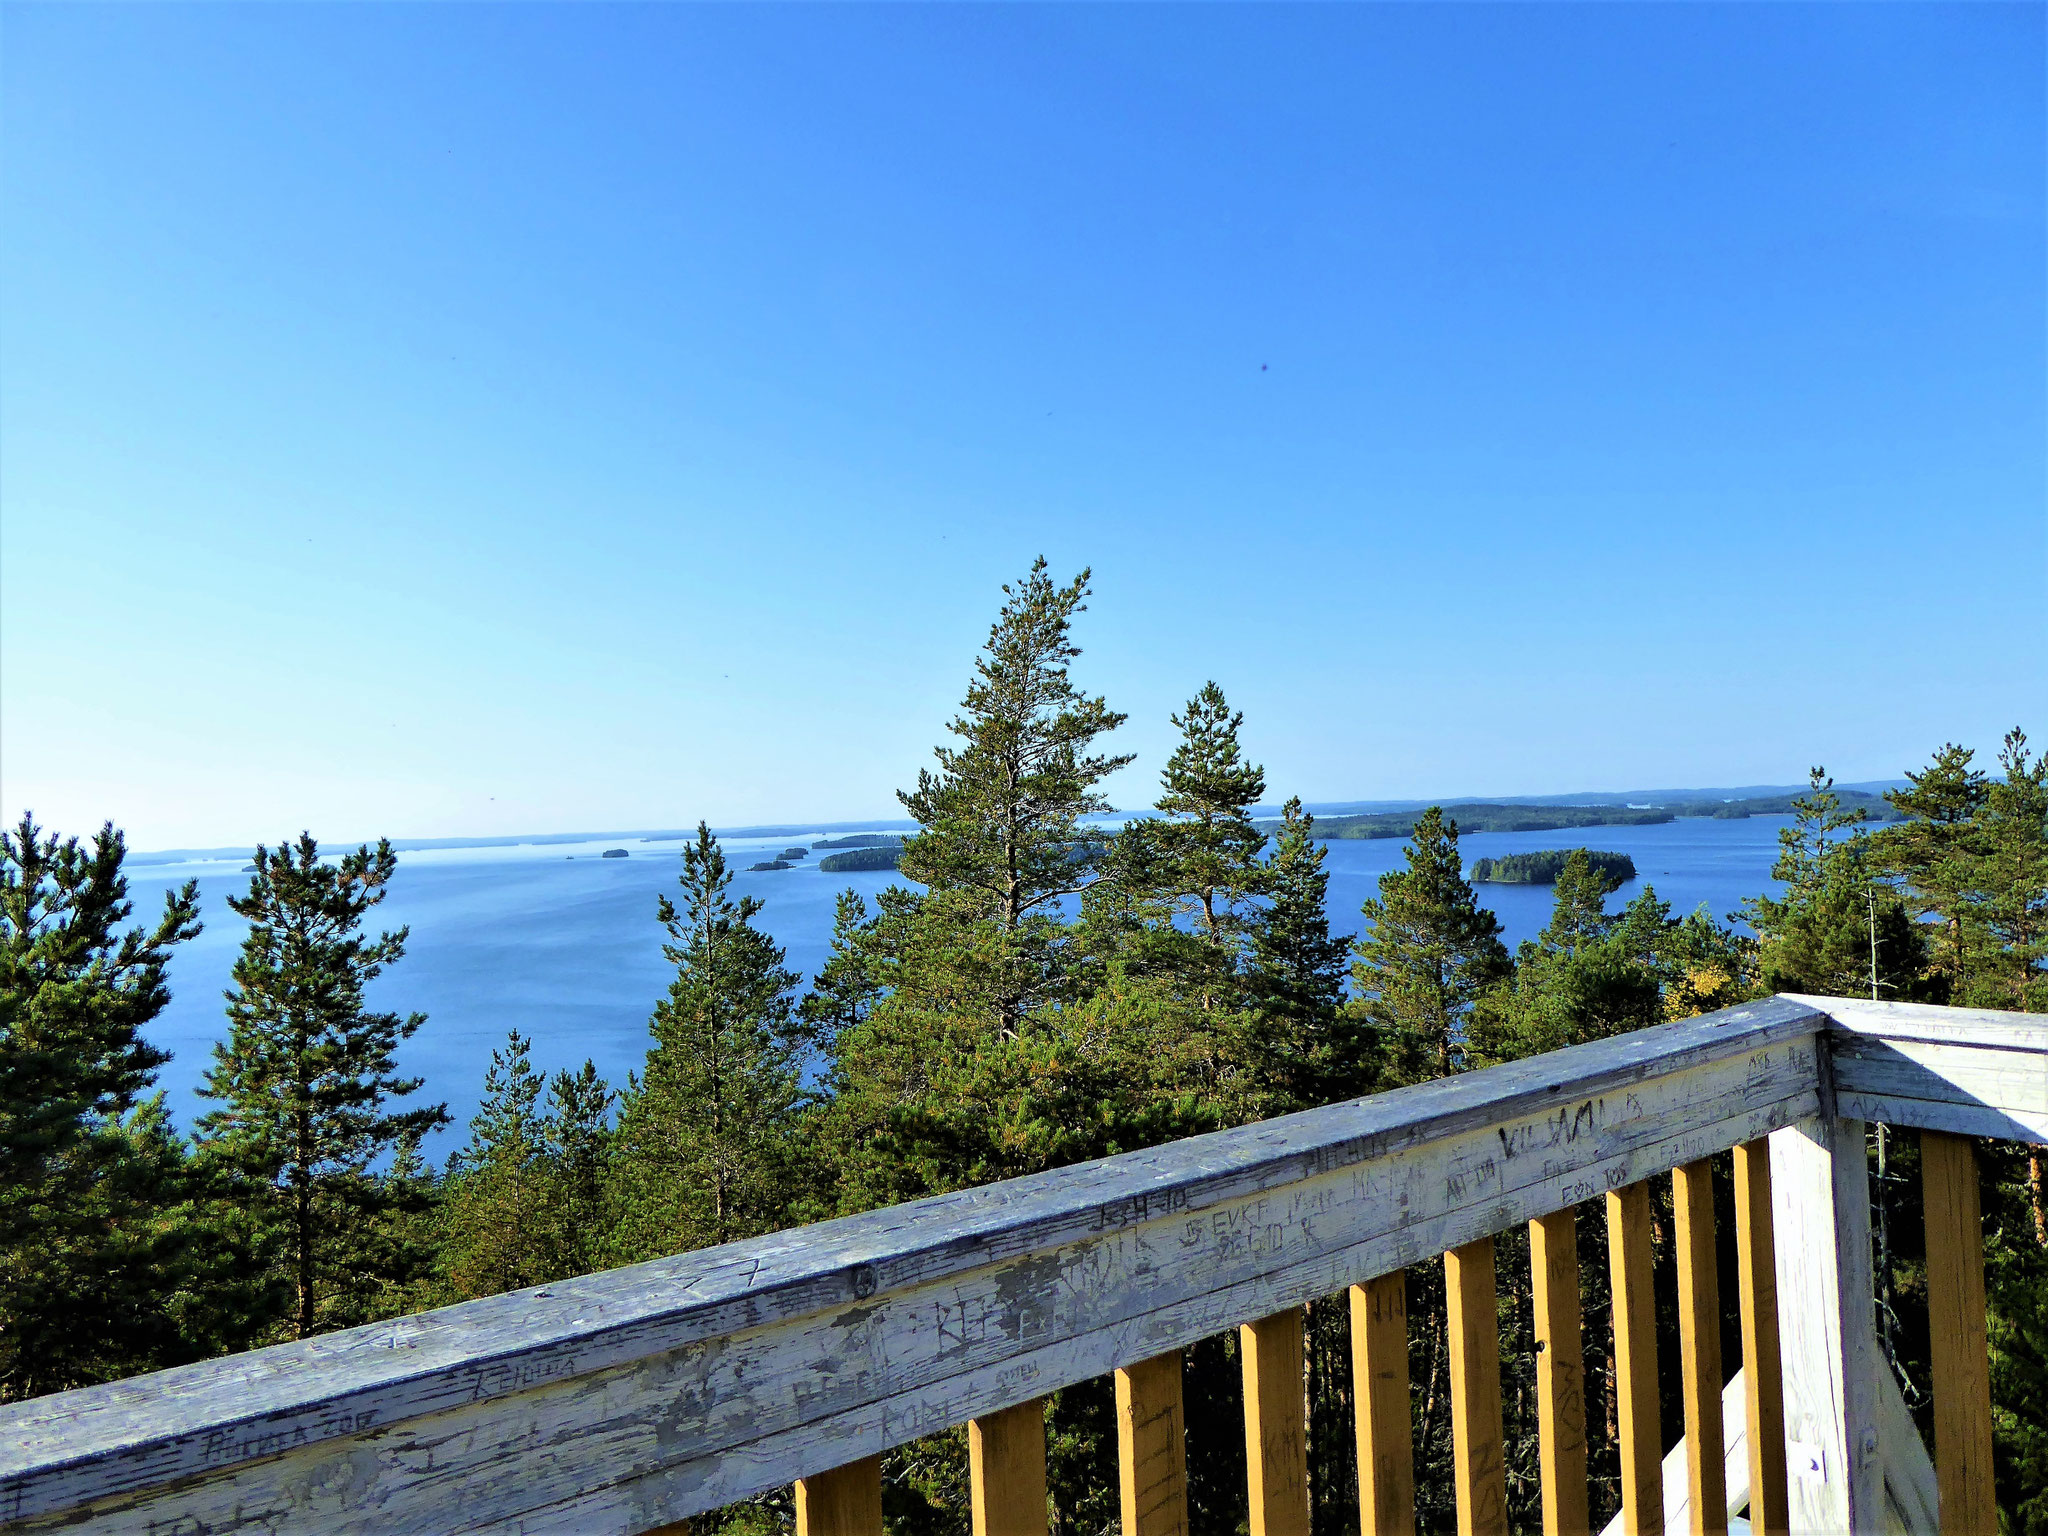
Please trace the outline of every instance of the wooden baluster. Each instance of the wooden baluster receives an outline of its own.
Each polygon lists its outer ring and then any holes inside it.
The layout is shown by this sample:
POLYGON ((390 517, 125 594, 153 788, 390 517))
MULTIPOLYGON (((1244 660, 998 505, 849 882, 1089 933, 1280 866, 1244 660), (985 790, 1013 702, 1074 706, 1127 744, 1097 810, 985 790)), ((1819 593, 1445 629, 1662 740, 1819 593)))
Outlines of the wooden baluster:
POLYGON ((1297 1308, 1240 1327, 1251 1536, 1309 1536, 1309 1501, 1307 1480, 1303 1311, 1297 1308))
POLYGON ((1760 1140, 1735 1147, 1733 1156, 1750 1502, 1749 1517, 1753 1536, 1790 1536, 1782 1386, 1768 1140, 1760 1140))
POLYGON ((1590 1530, 1579 1273, 1574 1209, 1569 1207, 1529 1223, 1537 1360, 1540 1478, 1545 1536, 1587 1536, 1590 1530))
POLYGON ((1405 1272, 1396 1271, 1349 1288, 1362 1536, 1415 1536, 1411 1414, 1405 1272))
POLYGON ((1185 1536, 1187 1527, 1182 1359, 1177 1350, 1118 1370, 1115 1375, 1120 1461, 1119 1469, 1123 1536, 1185 1536))
POLYGON ((1623 1536, 1663 1536, 1664 1524, 1651 1245, 1650 1192, 1647 1183, 1639 1182, 1608 1194, 1608 1237, 1614 1321, 1614 1363, 1619 1414, 1623 1536))
POLYGON ((968 1429, 972 1536, 1047 1536, 1048 1520, 1043 1398, 970 1421, 968 1429))
POLYGON ((1460 1536, 1507 1536, 1497 1310, 1493 1242, 1488 1237, 1445 1253, 1458 1529, 1460 1536))
POLYGON ((1727 1536, 1727 1514, 1717 1260, 1710 1162, 1702 1160, 1673 1169, 1674 1226, 1682 1368, 1681 1390, 1687 1446, 1689 1520, 1692 1536, 1727 1536))
POLYGON ((1992 1476, 1992 1429, 1980 1194, 1974 1149, 1969 1138, 1922 1130, 1921 1140, 1926 1240, 1934 1455, 1943 1536, 1993 1536, 1997 1528, 1992 1476))
POLYGON ((811 1477, 797 1480, 795 1487, 796 1529, 798 1536, 880 1536, 883 1531, 880 1486, 880 1456, 872 1456, 811 1477))

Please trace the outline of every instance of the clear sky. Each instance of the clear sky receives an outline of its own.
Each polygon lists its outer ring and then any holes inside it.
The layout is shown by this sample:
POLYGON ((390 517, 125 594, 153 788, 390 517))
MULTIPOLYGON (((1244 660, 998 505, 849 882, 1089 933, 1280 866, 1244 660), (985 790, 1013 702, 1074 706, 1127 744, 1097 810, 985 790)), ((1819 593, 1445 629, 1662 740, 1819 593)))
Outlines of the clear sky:
POLYGON ((1211 676, 1240 708, 1275 791, 1318 800, 1791 781, 1819 761, 1846 779, 1894 776, 1949 738, 1988 748, 2015 722, 2048 739, 2048 494, 2044 494, 2044 7, 2039 5, 1162 7, 8 6, 0 19, 0 805, 79 832, 111 816, 138 846, 637 827, 887 815, 940 734, 1006 581, 1044 552, 1059 573, 1095 568, 1078 675, 1131 714, 1121 804, 1149 800, 1176 706, 1211 676))

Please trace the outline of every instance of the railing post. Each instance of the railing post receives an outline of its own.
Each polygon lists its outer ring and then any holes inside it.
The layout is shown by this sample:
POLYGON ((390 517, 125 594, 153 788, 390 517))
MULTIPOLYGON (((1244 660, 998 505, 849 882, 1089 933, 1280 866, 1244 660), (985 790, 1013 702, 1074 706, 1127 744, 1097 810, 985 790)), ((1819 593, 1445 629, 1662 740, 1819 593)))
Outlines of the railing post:
POLYGON ((1119 1476, 1123 1536, 1185 1536, 1187 1529, 1182 1357, 1177 1350, 1115 1371, 1119 1445, 1119 1476))
POLYGON ((1458 1536, 1507 1536, 1506 1497, 1494 1250, 1491 1238, 1484 1238, 1445 1253, 1458 1536))
POLYGON ((881 1536, 883 1528, 880 1489, 880 1456, 870 1457, 795 1482, 796 1536, 881 1536))
POLYGON ((1048 1521, 1043 1399, 1036 1399, 970 1422, 968 1427, 972 1536, 1046 1536, 1048 1521))
POLYGON ((1770 1134, 1770 1170, 1789 1482, 1788 1517, 1793 1536, 1877 1532, 1883 1523, 1883 1472, 1878 1393, 1883 1364, 1875 1337, 1869 1192, 1864 1121, 1834 1116, 1832 1084, 1823 1059, 1822 1113, 1770 1134))
POLYGON ((1736 1146, 1733 1153, 1747 1451, 1749 1464, 1750 1523, 1753 1536, 1789 1536, 1782 1371, 1779 1341, 1769 1148, 1766 1140, 1736 1146))
POLYGON ((1544 1536, 1586 1536, 1590 1529, 1579 1272, 1574 1207, 1566 1207, 1529 1223, 1534 1318, 1537 1347, 1537 1389, 1539 1412, 1539 1454, 1544 1536))
POLYGON ((1415 1536, 1410 1387, 1405 1272, 1398 1270, 1349 1289, 1362 1536, 1415 1536))
POLYGON ((1664 1536, 1662 1468, 1650 1223, 1650 1191, 1647 1182, 1638 1182, 1608 1194, 1608 1236, 1613 1315, 1615 1384, 1618 1406, 1624 1536, 1664 1536))
POLYGON ((1711 1163, 1705 1159, 1673 1169, 1674 1229, 1681 1346, 1682 1392, 1687 1453, 1690 1529, 1694 1536, 1725 1536, 1728 1529, 1722 1403, 1723 1385, 1711 1163))
POLYGON ((1945 1536, 1994 1536, 1997 1526, 1992 1474, 1992 1437, 1982 1219, 1976 1159, 1970 1138, 1923 1130, 1921 1139, 1926 1240, 1934 1453, 1941 1528, 1945 1536))
POLYGON ((1297 1308, 1240 1327, 1249 1497, 1250 1536, 1310 1536, 1307 1471, 1303 1311, 1297 1308))

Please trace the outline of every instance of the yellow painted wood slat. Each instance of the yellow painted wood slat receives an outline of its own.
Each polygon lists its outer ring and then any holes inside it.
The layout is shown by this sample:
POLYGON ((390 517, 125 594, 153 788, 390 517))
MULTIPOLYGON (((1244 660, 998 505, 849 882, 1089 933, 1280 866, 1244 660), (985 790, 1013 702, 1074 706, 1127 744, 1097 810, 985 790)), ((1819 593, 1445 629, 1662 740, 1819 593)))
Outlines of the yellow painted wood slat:
POLYGON ((1187 1525, 1182 1359, 1178 1350, 1117 1370, 1115 1380, 1119 1441, 1119 1470, 1123 1536, 1185 1536, 1187 1525))
POLYGON ((1362 1536, 1415 1536, 1411 1413, 1405 1271, 1397 1271, 1349 1288, 1362 1536))
POLYGON ((1614 1327, 1616 1388, 1619 1414, 1623 1536, 1664 1536, 1664 1524, 1651 1243, 1650 1189, 1643 1181, 1608 1194, 1608 1236, 1614 1327))
POLYGON ((1047 1536, 1048 1514, 1043 1398, 970 1421, 968 1428, 972 1536, 1047 1536))
POLYGON ((1981 1208, 1976 1158, 1969 1138, 1923 1130, 1921 1139, 1926 1237, 1934 1454, 1943 1536, 1993 1536, 1997 1528, 1992 1475, 1992 1431, 1981 1208))
POLYGON ((1574 1209, 1569 1207, 1529 1223, 1537 1360, 1540 1474, 1544 1536, 1587 1536, 1590 1531, 1580 1288, 1574 1209))
POLYGON ((1303 1312, 1298 1307, 1240 1327, 1251 1536, 1309 1536, 1309 1498, 1307 1481, 1303 1312))
POLYGON ((795 1481, 796 1528, 798 1536, 880 1536, 883 1531, 880 1486, 880 1457, 869 1457, 814 1476, 795 1481))
POLYGON ((1722 1404, 1723 1387, 1715 1223, 1710 1162, 1701 1160, 1673 1169, 1674 1228, 1681 1349, 1681 1388, 1687 1449, 1689 1523, 1692 1536, 1726 1536, 1728 1528, 1722 1404))
POLYGON ((1458 1531, 1461 1536, 1508 1536, 1494 1254, 1492 1239, 1484 1238, 1445 1253, 1458 1531))
POLYGON ((1735 1147, 1733 1156, 1747 1447, 1751 1490, 1749 1516, 1753 1536, 1789 1536, 1790 1529, 1772 1207, 1769 1142, 1763 1139, 1735 1147))

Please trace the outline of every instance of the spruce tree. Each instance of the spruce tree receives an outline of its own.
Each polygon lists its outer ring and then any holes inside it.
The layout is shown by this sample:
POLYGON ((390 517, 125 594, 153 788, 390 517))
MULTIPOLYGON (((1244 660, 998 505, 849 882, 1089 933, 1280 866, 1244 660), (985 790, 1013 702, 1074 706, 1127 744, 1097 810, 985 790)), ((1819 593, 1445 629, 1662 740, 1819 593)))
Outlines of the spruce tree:
POLYGON ((1415 1039, 1427 1053, 1438 1075, 1449 1074, 1463 1063, 1463 1027, 1479 997, 1509 974, 1510 962, 1495 915, 1479 905, 1473 888, 1464 876, 1455 821, 1447 821, 1440 807, 1429 807, 1418 819, 1405 853, 1406 868, 1381 876, 1377 896, 1362 904, 1369 930, 1354 942, 1353 983, 1359 1009, 1372 1023, 1415 1039))
POLYGON ((1313 838, 1314 820, 1295 797, 1287 801, 1261 883, 1268 900, 1252 921, 1244 985, 1249 1073, 1254 1085, 1254 1114, 1263 1117, 1365 1095, 1380 1086, 1384 1066, 1376 1033, 1343 1007, 1349 940, 1331 933, 1327 909, 1326 848, 1313 838))
POLYGON ((836 899, 834 928, 828 958, 800 1005, 799 1013, 814 1046, 829 1054, 839 1034, 864 1022, 886 988, 881 976, 885 963, 877 953, 876 919, 870 917, 866 901, 851 888, 842 891, 836 899))
POLYGON ((1073 618, 1085 609, 1089 571, 1058 587, 1039 558, 1022 584, 1003 587, 1006 600, 980 657, 961 712, 948 726, 960 745, 935 749, 939 771, 921 770, 916 788, 898 796, 922 829, 907 840, 899 867, 905 876, 928 887, 919 916, 915 962, 906 978, 987 1013, 994 1028, 1013 1034, 1035 1007, 1061 993, 1066 973, 1059 905, 1089 884, 1103 841, 1083 826, 1081 818, 1110 809, 1097 786, 1132 758, 1093 752, 1095 739, 1119 726, 1125 717, 1075 687, 1067 668, 1080 653, 1070 637, 1073 618))
POLYGON ((1172 722, 1184 732, 1162 774, 1163 791, 1155 807, 1169 819, 1158 829, 1169 857, 1174 885, 1187 895, 1206 941, 1214 948, 1225 947, 1243 927, 1242 904, 1258 892, 1265 835, 1253 824, 1249 811, 1265 793, 1264 770, 1243 760, 1239 740, 1243 714, 1231 712, 1217 683, 1210 681, 1172 722))
POLYGON ((196 1130, 201 1162, 225 1187, 286 1301, 282 1323, 286 1337, 301 1337, 364 1320, 380 1290, 404 1279, 389 1268, 394 1255, 370 1235, 421 1197, 410 1182, 389 1178, 381 1166, 399 1146, 449 1122, 444 1105, 392 1109, 419 1089, 422 1079, 398 1075, 394 1053, 425 1022, 425 1015, 370 1011, 365 988, 405 953, 406 929, 364 937, 361 921, 386 895, 398 861, 387 840, 325 861, 309 833, 294 844, 257 848, 248 894, 228 901, 251 924, 227 992, 229 1027, 200 1093, 221 1105, 200 1118, 196 1130))
POLYGON ((1903 883, 1917 908, 1933 920, 1927 924, 1931 967, 1939 983, 1937 1000, 1960 1000, 1970 994, 1974 969, 1985 947, 1979 886, 1982 850, 1981 814, 1988 798, 1987 776, 1972 766, 1974 752, 1952 743, 1943 745, 1925 771, 1908 773, 1909 789, 1886 791, 1886 798, 1906 819, 1881 829, 1874 841, 1875 864, 1903 883))
POLYGON ((586 1274, 604 1267, 612 1251, 612 1212, 608 1190, 614 1139, 609 1115, 616 1097, 589 1059, 576 1072, 560 1071, 550 1080, 544 1126, 547 1169, 545 1229, 549 1243, 543 1279, 557 1279, 586 1274))
POLYGON ((185 1159, 151 1084, 168 1056, 142 1034, 170 1000, 165 974, 174 947, 200 931, 195 883, 169 894, 153 926, 121 928, 130 915, 122 835, 107 824, 88 846, 44 832, 25 814, 13 833, 0 833, 0 1401, 22 1398, 175 1363, 186 1356, 172 1297, 189 1273, 185 1159))
POLYGON ((617 1257, 630 1261, 756 1236, 788 1223, 800 1188, 799 1131, 808 1099, 800 1084, 800 1030, 791 995, 800 978, 784 967, 784 951, 752 924, 763 904, 753 896, 733 900, 725 855, 701 821, 694 842, 684 845, 681 906, 661 896, 657 914, 669 937, 663 951, 676 970, 667 996, 655 1009, 645 1076, 624 1095, 612 1168, 612 1202, 618 1213, 617 1257))
POLYGON ((494 1049, 485 1077, 483 1097, 470 1123, 469 1141, 450 1158, 445 1187, 443 1263, 451 1296, 457 1299, 493 1295, 547 1280, 545 1216, 548 1147, 540 1104, 545 1084, 530 1062, 530 1043, 514 1029, 502 1049, 494 1049))
POLYGON ((1989 1007, 2031 1012, 2048 1012, 2048 755, 2032 756, 2024 733, 2016 728, 2005 737, 2000 756, 2001 776, 1988 783, 1980 819, 1981 870, 1974 883, 1983 891, 1981 922, 1989 942, 1985 965, 1970 999, 1989 1007))

